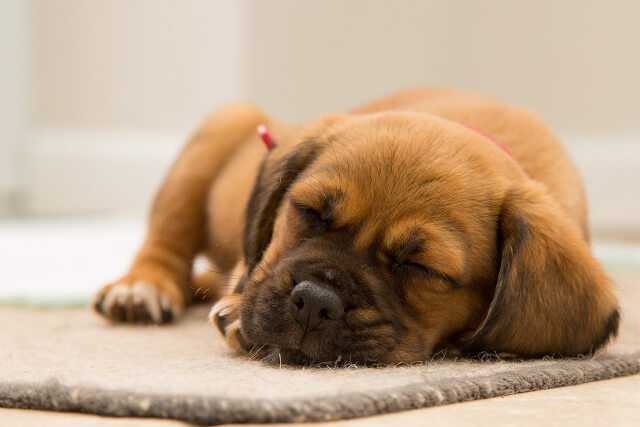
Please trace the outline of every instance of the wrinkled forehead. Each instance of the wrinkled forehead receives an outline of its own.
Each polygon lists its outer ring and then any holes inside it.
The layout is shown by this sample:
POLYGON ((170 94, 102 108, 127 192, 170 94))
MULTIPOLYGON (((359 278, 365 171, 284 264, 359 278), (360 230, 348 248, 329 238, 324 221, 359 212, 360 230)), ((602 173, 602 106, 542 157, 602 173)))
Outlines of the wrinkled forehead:
POLYGON ((463 233, 477 227, 483 218, 491 218, 494 213, 487 210, 495 198, 493 171, 485 167, 472 150, 466 150, 464 138, 470 135, 465 129, 447 128, 447 123, 428 121, 389 120, 384 116, 382 120, 369 120, 347 125, 323 136, 324 147, 321 153, 299 178, 291 190, 291 195, 299 201, 320 211, 331 211, 337 225, 357 224, 361 228, 368 224, 389 226, 400 221, 411 221, 443 224, 449 229, 459 230, 463 233))
POLYGON ((396 139, 360 140, 351 140, 348 144, 335 141, 329 142, 315 161, 301 173, 291 192, 294 197, 319 210, 329 204, 346 222, 357 219, 359 223, 369 217, 376 220, 403 218, 418 213, 431 216, 444 214, 450 206, 450 197, 458 198, 456 194, 465 191, 467 186, 465 168, 447 161, 447 156, 441 153, 436 155, 419 146, 415 140, 396 139))

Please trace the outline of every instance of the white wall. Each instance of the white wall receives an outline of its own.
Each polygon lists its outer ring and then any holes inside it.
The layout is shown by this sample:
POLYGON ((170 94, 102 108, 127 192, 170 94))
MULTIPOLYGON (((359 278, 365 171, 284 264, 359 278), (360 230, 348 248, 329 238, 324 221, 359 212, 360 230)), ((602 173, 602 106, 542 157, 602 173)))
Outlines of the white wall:
POLYGON ((24 134, 27 123, 30 91, 28 86, 30 70, 28 52, 28 20, 29 4, 18 0, 5 0, 0 3, 0 214, 5 213, 11 210, 18 190, 17 145, 24 140, 24 134))
POLYGON ((163 1, 159 0, 36 0, 32 31, 37 44, 34 54, 36 58, 35 84, 39 92, 35 120, 38 126, 149 129, 155 131, 159 129, 182 130, 193 126, 215 106, 243 96, 244 80, 243 72, 238 63, 244 37, 243 6, 241 2, 214 0, 163 1))
POLYGON ((567 143, 586 179, 593 221, 600 227, 640 228, 640 205, 636 186, 640 181, 636 165, 640 162, 640 1, 543 0, 535 2, 520 0, 406 0, 393 2, 385 0, 239 0, 217 1, 195 0, 31 0, 27 25, 33 46, 28 57, 33 64, 29 90, 34 92, 29 136, 20 147, 25 159, 22 184, 27 190, 25 212, 47 213, 144 211, 150 195, 181 142, 208 111, 230 100, 252 99, 283 120, 302 120, 322 111, 345 109, 378 95, 414 85, 443 85, 478 90, 530 108, 542 116, 567 143))
POLYGON ((328 109, 348 107, 371 97, 409 86, 431 84, 466 88, 491 94, 511 102, 524 105, 540 113, 561 134, 600 136, 640 134, 640 2, 633 0, 594 1, 586 0, 483 0, 430 1, 408 0, 393 2, 382 0, 343 1, 339 0, 309 1, 272 0, 251 2, 248 26, 252 52, 249 69, 254 71, 249 90, 253 97, 282 115, 294 118, 304 118, 328 109))
POLYGON ((34 64, 33 85, 35 96, 30 132, 21 150, 25 159, 23 185, 26 190, 23 213, 44 214, 138 212, 146 210, 152 195, 179 147, 202 119, 215 108, 229 101, 245 98, 246 73, 240 62, 245 43, 244 2, 195 0, 182 1, 140 0, 34 0, 29 28, 34 44, 31 54, 34 64))
POLYGON ((567 145, 585 179, 592 223, 598 230, 635 229, 640 238, 640 61, 640 1, 634 0, 481 0, 430 1, 342 0, 306 1, 273 0, 252 2, 249 11, 249 44, 248 69, 252 71, 248 89, 253 99, 280 116, 291 119, 304 119, 325 110, 348 108, 371 97, 406 87, 426 84, 458 87, 486 93, 530 109, 541 115, 567 145))
POLYGON ((109 0, 36 0, 31 27, 35 45, 36 124, 46 126, 108 127, 181 130, 195 124, 209 109, 231 99, 252 98, 286 120, 302 119, 329 109, 344 109, 375 96, 409 86, 430 84, 454 86, 485 92, 540 112, 560 134, 610 135, 614 132, 639 135, 640 128, 640 1, 542 0, 536 2, 501 0, 405 0, 393 3, 386 0, 273 0, 211 1, 109 0))

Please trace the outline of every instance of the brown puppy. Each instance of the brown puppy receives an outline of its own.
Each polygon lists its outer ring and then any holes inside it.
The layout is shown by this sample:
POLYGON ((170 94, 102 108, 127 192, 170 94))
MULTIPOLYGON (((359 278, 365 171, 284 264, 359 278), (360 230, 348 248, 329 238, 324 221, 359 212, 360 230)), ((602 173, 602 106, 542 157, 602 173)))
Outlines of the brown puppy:
POLYGON ((203 124, 179 157, 153 203, 147 237, 127 276, 99 291, 94 307, 112 320, 165 322, 178 316, 194 298, 194 288, 217 298, 226 294, 213 308, 211 317, 231 346, 246 351, 258 347, 267 356, 289 362, 333 361, 341 358, 359 362, 393 363, 421 360, 444 348, 506 352, 529 356, 552 354, 574 355, 594 352, 617 332, 619 316, 611 282, 590 252, 585 199, 579 175, 555 136, 532 113, 474 94, 442 89, 421 89, 399 93, 343 114, 328 114, 304 125, 286 126, 275 122, 253 106, 233 106, 219 111, 203 124), (191 281, 192 260, 200 252, 209 256, 215 272, 191 281), (267 124, 279 146, 268 153, 254 130, 260 123, 267 124))

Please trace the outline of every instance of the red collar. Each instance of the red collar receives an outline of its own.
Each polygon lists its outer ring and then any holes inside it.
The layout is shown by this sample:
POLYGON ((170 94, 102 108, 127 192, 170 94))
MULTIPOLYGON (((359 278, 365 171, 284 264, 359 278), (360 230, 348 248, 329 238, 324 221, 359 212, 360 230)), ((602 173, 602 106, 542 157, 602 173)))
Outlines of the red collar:
POLYGON ((257 131, 263 142, 266 146, 269 151, 276 147, 277 145, 276 141, 273 138, 268 128, 265 124, 261 124, 257 127, 257 131))
MULTIPOLYGON (((491 136, 480 130, 476 128, 469 125, 462 123, 458 123, 463 126, 479 134, 492 142, 499 148, 507 154, 519 165, 519 163, 513 155, 508 148, 491 136)), ((277 146, 276 142, 273 138, 269 130, 265 124, 261 124, 257 127, 257 131, 268 150, 271 150, 277 146)))
POLYGON ((491 136, 480 130, 472 126, 463 123, 459 123, 463 126, 479 134, 494 143, 499 148, 507 154, 519 165, 518 161, 513 155, 509 149, 497 140, 491 136))

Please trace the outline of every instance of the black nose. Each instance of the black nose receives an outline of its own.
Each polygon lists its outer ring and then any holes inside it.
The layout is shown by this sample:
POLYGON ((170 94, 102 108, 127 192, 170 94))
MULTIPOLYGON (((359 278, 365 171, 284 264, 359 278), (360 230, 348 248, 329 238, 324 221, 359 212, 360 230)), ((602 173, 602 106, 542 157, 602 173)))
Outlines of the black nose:
POLYGON ((335 292, 328 288, 310 281, 303 281, 295 286, 291 294, 292 308, 294 317, 299 324, 304 328, 310 329, 327 326, 330 320, 337 320, 341 318, 344 312, 344 306, 342 300, 335 292))

